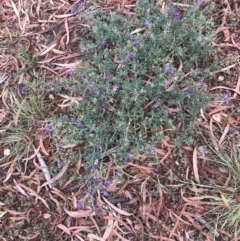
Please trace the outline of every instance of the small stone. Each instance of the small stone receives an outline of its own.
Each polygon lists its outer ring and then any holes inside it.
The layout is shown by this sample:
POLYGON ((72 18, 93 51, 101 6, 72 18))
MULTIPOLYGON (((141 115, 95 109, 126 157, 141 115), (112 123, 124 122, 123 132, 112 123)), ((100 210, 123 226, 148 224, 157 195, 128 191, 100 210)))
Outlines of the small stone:
POLYGON ((224 80, 224 76, 219 76, 218 79, 218 81, 222 82, 224 80))
POLYGON ((47 219, 51 217, 51 214, 47 213, 44 213, 43 215, 44 219, 47 219))
POLYGON ((54 100, 52 99, 56 99, 55 98, 53 94, 49 94, 49 99, 54 100))
POLYGON ((4 149, 4 156, 8 156, 10 153, 10 149, 4 149))

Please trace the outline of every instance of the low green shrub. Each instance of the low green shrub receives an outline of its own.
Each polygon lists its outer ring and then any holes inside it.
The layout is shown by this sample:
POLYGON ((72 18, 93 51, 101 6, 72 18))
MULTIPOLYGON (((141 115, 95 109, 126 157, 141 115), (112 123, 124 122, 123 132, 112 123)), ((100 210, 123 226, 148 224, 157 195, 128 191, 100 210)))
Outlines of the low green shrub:
MULTIPOLYGON (((163 137, 161 130, 170 129, 177 135, 179 141, 179 136, 184 135, 188 136, 192 129, 192 124, 196 117, 209 100, 209 96, 206 90, 206 83, 210 78, 216 63, 212 60, 216 51, 211 44, 213 37, 213 21, 208 17, 211 10, 211 5, 205 8, 197 4, 191 4, 185 10, 179 9, 176 5, 168 4, 166 10, 159 5, 157 0, 139 0, 135 10, 135 14, 127 14, 120 10, 113 12, 109 12, 101 10, 89 14, 79 13, 80 17, 85 18, 87 24, 78 31, 81 36, 80 47, 85 56, 73 73, 69 72, 70 77, 59 81, 57 85, 52 86, 48 89, 59 93, 66 93, 83 97, 82 101, 71 106, 69 113, 51 120, 52 127, 50 133, 56 142, 58 155, 65 150, 61 146, 72 144, 82 144, 84 148, 82 158, 90 168, 101 165, 101 161, 105 154, 112 153, 114 164, 121 165, 132 160, 138 154, 143 154, 151 158, 156 157, 155 148, 163 137), (182 127, 176 132, 176 127, 180 122, 182 127)), ((189 138, 182 138, 182 142, 187 142, 189 138)), ((45 130, 48 132, 49 125, 45 130)))

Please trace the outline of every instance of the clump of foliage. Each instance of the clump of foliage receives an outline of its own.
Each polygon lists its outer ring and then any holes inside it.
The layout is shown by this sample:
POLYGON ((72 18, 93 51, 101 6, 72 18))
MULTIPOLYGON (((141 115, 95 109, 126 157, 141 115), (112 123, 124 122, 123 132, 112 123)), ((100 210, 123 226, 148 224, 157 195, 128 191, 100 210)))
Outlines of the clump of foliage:
POLYGON ((87 15, 79 15, 85 17, 89 27, 82 27, 80 31, 80 47, 85 56, 70 78, 61 81, 61 85, 56 86, 55 91, 60 92, 66 91, 74 95, 82 96, 83 100, 77 104, 73 104, 71 114, 63 115, 52 121, 54 129, 53 137, 59 145, 76 144, 84 144, 84 149, 82 157, 91 168, 101 166, 101 161, 105 153, 111 153, 116 164, 121 165, 127 161, 132 161, 137 154, 143 154, 154 159, 156 144, 163 138, 160 129, 176 129, 177 123, 182 123, 181 135, 187 134, 193 121, 207 102, 208 98, 203 86, 215 65, 205 66, 205 60, 212 57, 214 50, 211 45, 213 35, 212 30, 213 22, 207 18, 210 8, 201 10, 198 4, 191 5, 185 10, 181 10, 170 4, 165 11, 158 5, 158 1, 139 0, 134 15, 127 15, 120 10, 116 12, 97 11, 87 15))

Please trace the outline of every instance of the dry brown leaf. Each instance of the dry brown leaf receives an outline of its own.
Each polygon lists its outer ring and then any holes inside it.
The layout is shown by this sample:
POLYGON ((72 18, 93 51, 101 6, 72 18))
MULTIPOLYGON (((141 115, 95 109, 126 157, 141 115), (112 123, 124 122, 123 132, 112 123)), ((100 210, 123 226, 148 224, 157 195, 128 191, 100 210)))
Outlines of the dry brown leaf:
POLYGON ((230 107, 228 106, 217 106, 216 108, 208 113, 208 116, 210 116, 214 114, 228 109, 230 107))
POLYGON ((36 238, 39 234, 40 233, 37 233, 31 236, 23 236, 19 234, 18 235, 19 238, 26 240, 31 240, 36 238))
POLYGON ((0 122, 4 122, 3 121, 6 117, 9 112, 8 110, 4 109, 0 109, 0 122))
POLYGON ((232 126, 237 125, 238 125, 238 121, 232 117, 229 117, 227 113, 221 113, 222 116, 228 120, 229 124, 234 125, 232 126))
POLYGON ((147 157, 148 156, 138 154, 135 158, 137 160, 141 162, 145 161, 147 157))
POLYGON ((210 132, 210 138, 212 142, 212 143, 214 146, 215 150, 219 151, 219 147, 216 140, 217 140, 215 136, 214 137, 213 128, 213 120, 211 117, 210 122, 209 128, 210 132))
POLYGON ((8 211, 1 212, 0 210, 0 218, 2 218, 7 212, 8 211))
POLYGON ((94 214, 96 213, 91 211, 93 210, 83 210, 73 211, 69 211, 65 209, 64 209, 66 213, 70 216, 74 218, 82 218, 92 216, 96 215, 94 214))
POLYGON ((212 116, 213 120, 214 120, 219 123, 221 124, 222 120, 222 115, 220 114, 215 114, 212 116))
POLYGON ((23 188, 20 187, 17 183, 15 179, 14 180, 15 185, 19 192, 23 194, 24 196, 29 197, 29 195, 25 192, 23 188))
POLYGON ((218 144, 221 145, 225 138, 230 128, 230 124, 228 122, 221 137, 218 144))
POLYGON ((49 47, 44 50, 40 53, 39 52, 38 56, 42 56, 46 54, 50 51, 55 47, 57 46, 57 43, 55 43, 53 44, 49 47))
POLYGON ((16 5, 15 4, 12 0, 10 0, 13 7, 14 11, 18 18, 20 17, 19 12, 17 9, 16 5))
POLYGON ((15 116, 14 114, 14 121, 15 127, 17 127, 18 121, 19 116, 22 109, 23 105, 25 102, 25 100, 23 100, 21 104, 20 104, 17 112, 15 116))
MULTIPOLYGON (((218 87, 214 87, 209 90, 222 89, 230 90, 238 94, 239 96, 240 94, 240 92, 238 90, 223 86, 216 86, 218 87)), ((234 66, 235 66, 235 65, 234 64, 234 66)))
POLYGON ((34 153, 35 154, 33 154, 29 157, 28 158, 24 158, 23 161, 28 161, 32 159, 36 156, 38 151, 39 151, 40 147, 37 147, 39 148, 35 150, 34 153))
POLYGON ((68 45, 69 41, 69 32, 68 21, 66 20, 68 20, 66 17, 64 23, 65 25, 67 38, 66 41, 66 45, 68 45))
POLYGON ((46 150, 43 144, 43 135, 40 135, 39 142, 39 143, 41 150, 44 154, 44 155, 48 156, 49 154, 46 150))
POLYGON ((197 153, 197 149, 195 146, 193 153, 193 166, 194 176, 197 183, 200 183, 200 180, 198 170, 198 166, 197 153))
MULTIPOLYGON (((114 226, 115 222, 114 221, 109 219, 108 221, 108 225, 107 223, 108 227, 106 229, 102 238, 105 240, 107 240, 107 239, 110 235, 115 225, 114 226)), ((110 214, 109 212, 109 216, 112 216, 111 212, 110 214)))
POLYGON ((51 217, 51 214, 47 213, 44 213, 43 215, 44 219, 47 219, 51 217))
POLYGON ((138 165, 133 163, 130 163, 127 165, 132 166, 133 166, 139 169, 143 169, 144 170, 148 173, 149 173, 149 174, 153 172, 153 168, 145 166, 138 165))
POLYGON ((231 208, 230 207, 226 198, 223 193, 220 193, 222 199, 224 203, 227 208, 231 208))
POLYGON ((162 149, 159 149, 155 148, 156 153, 160 155, 161 156, 165 156, 166 155, 166 151, 162 149))
POLYGON ((83 239, 80 235, 76 234, 73 234, 81 241, 87 241, 83 239))
MULTIPOLYGON (((240 91, 240 68, 238 67, 237 66, 238 78, 237 84, 235 89, 238 91, 240 91)), ((233 98, 236 98, 237 96, 236 92, 235 94, 234 92, 233 98)))
POLYGON ((238 203, 240 203, 240 194, 239 196, 237 189, 234 193, 234 196, 238 203))
MULTIPOLYGON (((69 68, 75 68, 78 64, 79 66, 79 62, 76 62, 74 63, 65 64, 53 63, 53 65, 69 68)), ((80 66, 77 67, 80 68, 80 66)))
MULTIPOLYGON (((51 176, 48 168, 46 164, 41 155, 41 153, 34 148, 35 152, 37 152, 37 157, 39 162, 41 166, 42 172, 43 172, 45 177, 47 181, 50 181, 51 180, 51 176)), ((52 188, 51 182, 49 185, 50 188, 52 188)))
POLYGON ((238 37, 238 35, 234 33, 232 34, 231 35, 231 40, 233 44, 236 48, 240 50, 240 45, 238 45, 234 39, 235 36, 238 37))
POLYGON ((133 36, 133 34, 141 32, 145 30, 147 28, 144 27, 142 28, 138 28, 131 32, 130 34, 132 34, 133 36))
POLYGON ((74 14, 63 14, 61 15, 55 15, 55 17, 61 19, 61 18, 65 18, 70 17, 76 15, 74 14))
POLYGON ((96 235, 92 234, 88 234, 87 237, 95 240, 102 241, 106 241, 106 240, 96 235))
POLYGON ((28 191, 30 196, 34 196, 38 199, 41 200, 44 205, 49 209, 50 209, 46 201, 42 198, 34 191, 30 188, 24 185, 25 184, 17 183, 18 185, 19 186, 27 190, 28 191))
POLYGON ((69 235, 71 235, 71 234, 67 227, 62 224, 58 224, 57 227, 69 235))
POLYGON ((229 42, 231 37, 230 38, 230 33, 229 28, 225 28, 224 30, 223 28, 224 37, 225 37, 224 41, 227 42, 229 42))
POLYGON ((3 181, 3 183, 7 181, 8 181, 12 174, 15 164, 17 161, 18 160, 22 158, 23 154, 24 153, 20 154, 20 155, 15 157, 11 162, 11 165, 7 172, 6 177, 3 181))
POLYGON ((210 73, 215 74, 221 72, 222 72, 232 69, 230 68, 234 68, 236 65, 237 64, 233 64, 228 66, 224 68, 223 68, 220 70, 218 70, 210 73))
POLYGON ((65 164, 62 168, 60 172, 53 178, 49 180, 40 186, 40 188, 45 187, 43 186, 49 185, 55 182, 61 178, 67 170, 69 165, 67 164, 65 164))
MULTIPOLYGON (((219 26, 215 32, 216 32, 216 34, 222 31, 224 31, 230 29, 230 27, 219 26)), ((229 38, 229 40, 230 40, 230 39, 229 38)))
POLYGON ((132 214, 133 213, 129 213, 118 208, 111 203, 105 198, 102 196, 102 197, 107 204, 113 209, 117 212, 125 216, 131 216, 132 214))

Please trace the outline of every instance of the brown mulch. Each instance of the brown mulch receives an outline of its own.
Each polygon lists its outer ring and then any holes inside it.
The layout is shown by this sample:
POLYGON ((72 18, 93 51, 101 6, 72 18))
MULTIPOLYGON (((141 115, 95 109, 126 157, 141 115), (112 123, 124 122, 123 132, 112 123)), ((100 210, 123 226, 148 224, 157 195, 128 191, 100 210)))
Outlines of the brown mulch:
MULTIPOLYGON (((221 171, 216 164, 201 159, 203 142, 201 137, 196 137, 195 146, 182 146, 183 157, 174 154, 173 140, 166 135, 165 140, 161 142, 156 150, 159 157, 159 165, 153 167, 144 156, 140 156, 133 162, 123 168, 123 173, 129 175, 128 181, 124 183, 120 181, 109 187, 110 197, 104 197, 99 192, 96 198, 99 209, 95 213, 89 208, 82 210, 77 210, 78 201, 86 198, 83 194, 86 183, 81 183, 73 178, 68 178, 66 174, 76 174, 80 176, 86 172, 79 159, 75 166, 63 166, 57 176, 57 184, 53 187, 51 178, 47 178, 47 173, 43 173, 40 163, 45 160, 49 167, 51 159, 47 136, 41 136, 37 138, 37 147, 33 147, 27 159, 24 155, 17 156, 4 163, 0 163, 0 236, 1 240, 114 240, 167 240, 171 241, 199 240, 240 240, 237 236, 233 237, 231 233, 226 230, 218 229, 219 237, 215 233, 215 220, 205 220, 210 223, 210 228, 198 219, 203 213, 212 209, 213 203, 210 197, 220 195, 214 191, 206 188, 193 188, 189 183, 209 184, 221 186, 225 186, 229 184, 231 178, 221 171)), ((57 1, 17 1, 5 0, 0 3, 0 76, 6 75, 5 82, 10 83, 1 90, 0 123, 7 123, 1 126, 2 132, 12 120, 17 124, 17 118, 10 115, 8 106, 12 103, 9 87, 13 87, 26 81, 30 81, 42 70, 47 70, 46 79, 50 81, 58 77, 65 77, 70 69, 73 69, 81 58, 79 28, 85 24, 79 15, 70 12, 76 2, 63 0, 57 1), (26 52, 36 60, 29 70, 21 75, 17 83, 13 80, 15 76, 22 68, 29 67, 20 50, 20 43, 26 52)), ((202 113, 198 121, 200 127, 212 135, 216 149, 223 144, 228 146, 230 141, 228 136, 240 130, 239 100, 240 90, 240 71, 238 59, 240 47, 239 30, 239 22, 234 26, 230 26, 229 17, 239 16, 240 9, 236 2, 228 0, 223 4, 217 5, 215 15, 220 17, 216 20, 219 26, 216 30, 217 35, 214 41, 214 45, 221 48, 220 57, 224 59, 225 54, 230 54, 237 59, 217 71, 218 78, 215 83, 209 83, 211 93, 223 93, 228 90, 231 95, 231 104, 226 106, 222 100, 212 102, 202 113), (231 112, 235 113, 225 121, 226 116, 231 112)), ((132 12, 137 1, 125 0, 112 0, 110 1, 97 1, 100 7, 110 11, 124 6, 125 12, 132 12)), ((104 163, 107 173, 106 180, 109 176, 116 177, 117 169, 109 160, 104 163)), ((0 155, 2 158, 8 145, 0 141, 0 155)), ((240 136, 235 136, 236 145, 240 146, 240 136)), ((90 8, 89 1, 85 1, 85 6, 90 8)))

